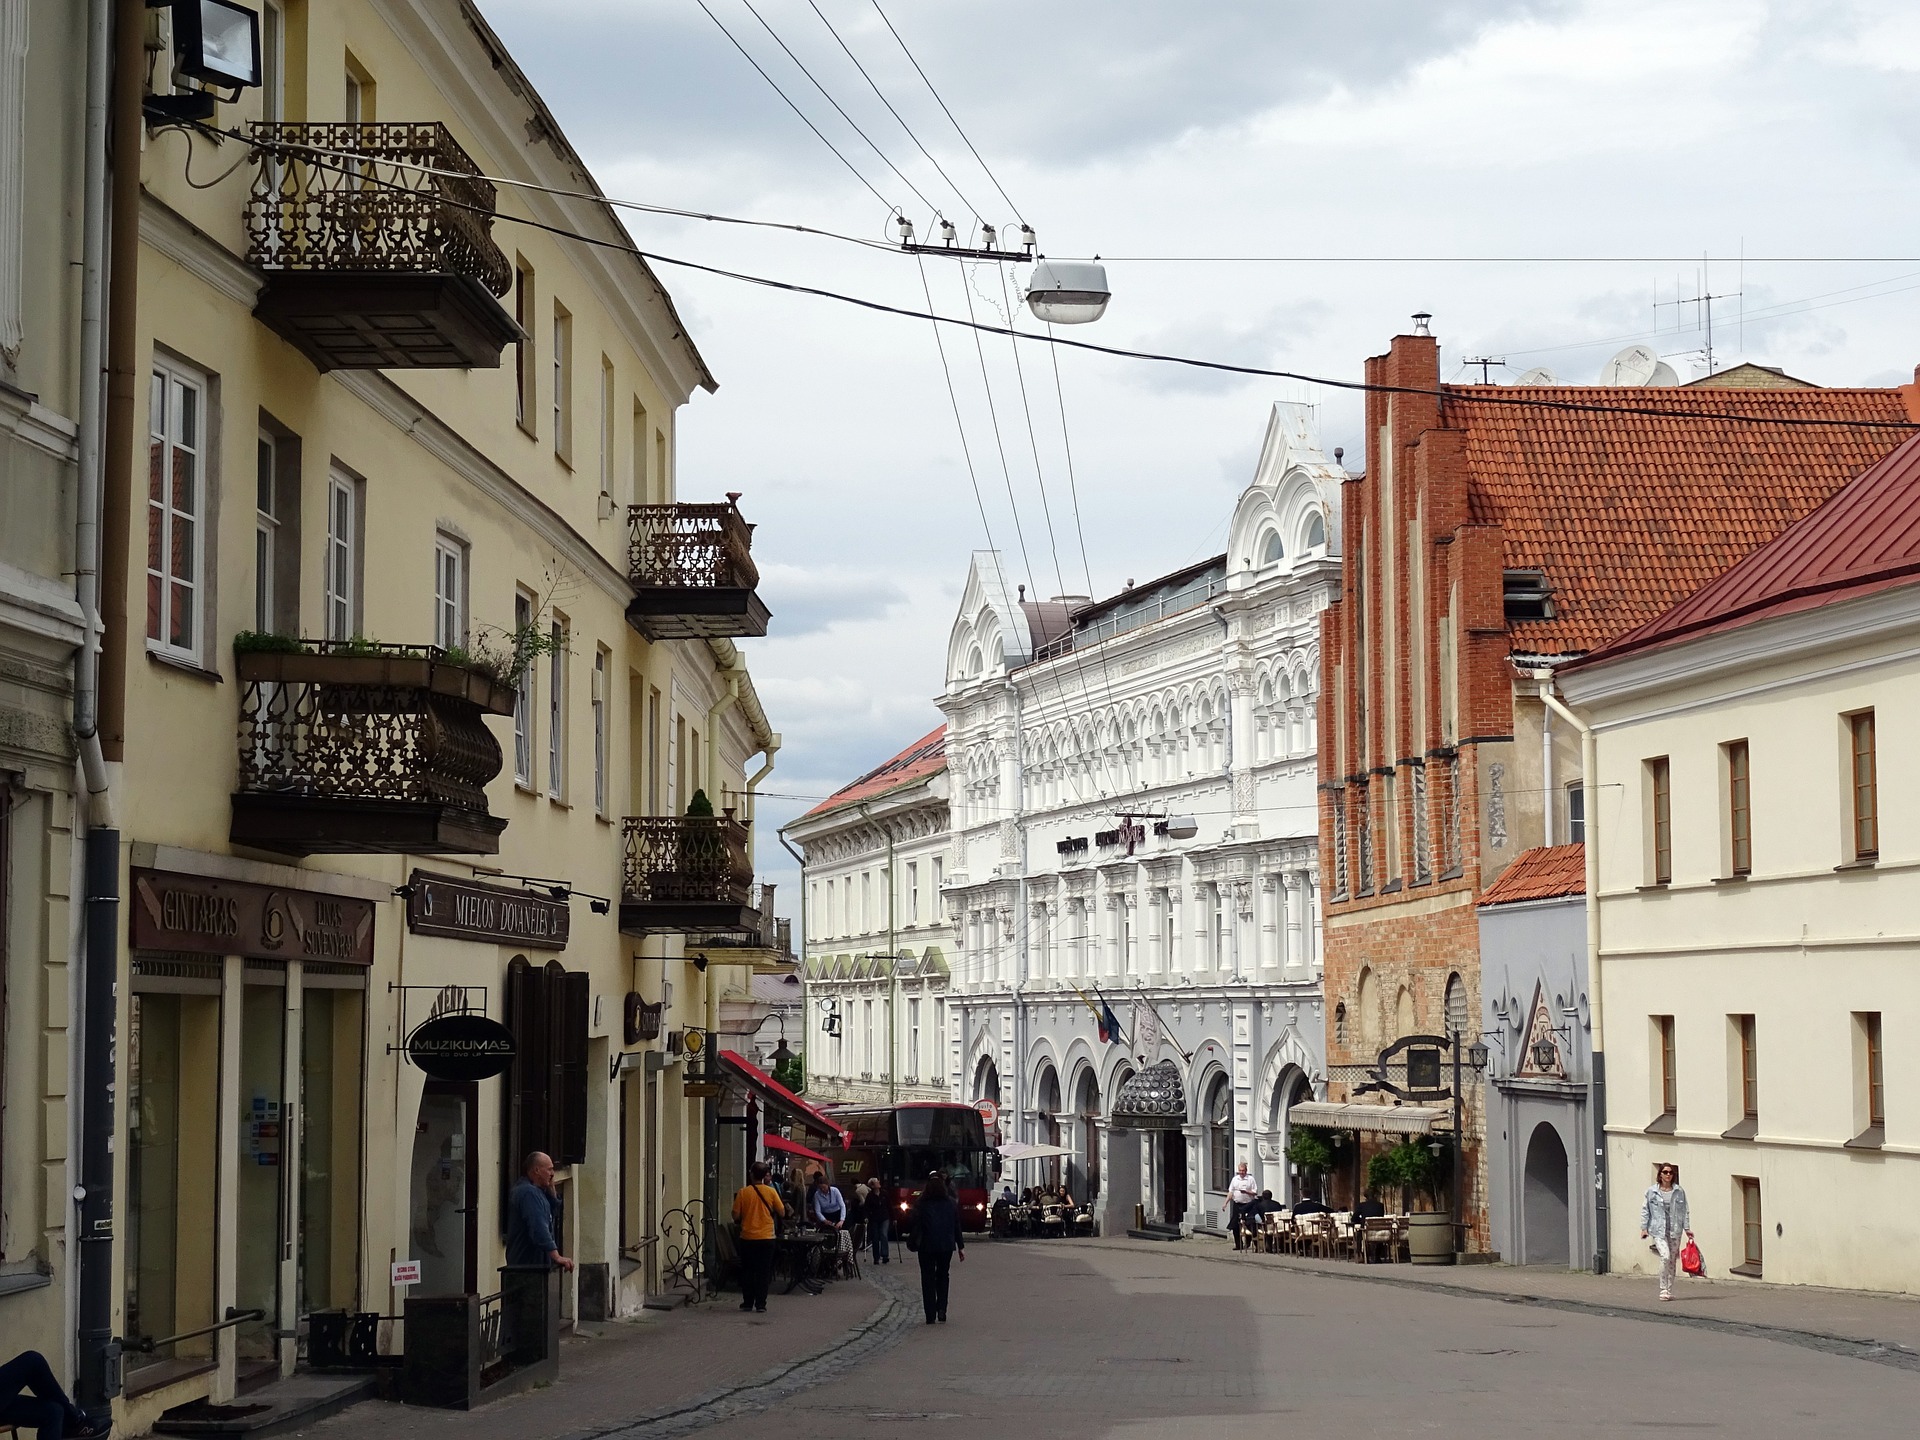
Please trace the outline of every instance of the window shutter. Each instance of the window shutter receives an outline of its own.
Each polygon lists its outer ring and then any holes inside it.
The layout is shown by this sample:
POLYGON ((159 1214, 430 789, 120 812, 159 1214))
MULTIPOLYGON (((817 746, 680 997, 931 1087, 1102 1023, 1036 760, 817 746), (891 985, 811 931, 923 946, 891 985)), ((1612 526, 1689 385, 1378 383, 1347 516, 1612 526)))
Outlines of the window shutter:
POLYGON ((532 1151, 546 1149, 545 1108, 545 1035, 544 972, 534 970, 524 957, 516 956, 509 962, 506 985, 505 1022, 515 1035, 515 1057, 504 1097, 502 1164, 502 1224, 506 1213, 505 1196, 519 1177, 526 1156, 532 1151))
POLYGON ((584 972, 562 972, 560 989, 552 997, 561 1022, 560 1062, 556 1088, 558 1123, 553 1136, 564 1155, 564 1163, 579 1164, 587 1161, 589 1060, 588 1053, 591 998, 591 975, 584 972))

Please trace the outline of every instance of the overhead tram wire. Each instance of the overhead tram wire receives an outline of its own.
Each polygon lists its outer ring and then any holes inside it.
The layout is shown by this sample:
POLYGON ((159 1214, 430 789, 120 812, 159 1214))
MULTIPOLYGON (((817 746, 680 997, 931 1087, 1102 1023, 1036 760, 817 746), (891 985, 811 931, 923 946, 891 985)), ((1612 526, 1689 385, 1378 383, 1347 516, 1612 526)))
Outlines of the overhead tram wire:
MULTIPOLYGON (((854 120, 764 18, 750 0, 740 0, 745 7, 841 117, 882 161, 923 204, 937 213, 938 209, 893 162, 854 120)), ((699 1, 705 9, 704 0, 699 1)))
POLYGON ((953 127, 1004 201, 1021 223, 1025 223, 1024 216, 1009 195, 950 109, 894 25, 876 0, 871 0, 873 7, 953 127))
MULTIPOLYGON (((994 549, 990 526, 965 430, 949 363, 944 348, 944 342, 938 324, 934 323, 932 328, 951 403, 968 475, 980 514, 989 549, 994 549)), ((928 311, 933 311, 933 303, 925 271, 924 260, 916 256, 922 284, 927 297, 928 311)))
MULTIPOLYGON (((500 213, 490 207, 441 195, 437 203, 502 223, 518 225, 659 264, 788 293, 835 301, 875 313, 919 320, 1097 354, 1217 372, 1280 379, 1356 393, 1404 394, 1444 400, 1450 397, 1450 387, 1407 386, 1338 378, 1067 339, 1050 330, 1043 334, 946 315, 907 308, 844 293, 705 264, 527 217, 500 213)), ((1600 404, 1503 393, 1503 387, 1492 387, 1471 397, 1476 404, 1517 406, 1540 410, 1753 424, 1791 428, 1915 429, 1914 422, 1702 412, 1643 405, 1600 404)), ((352 176, 365 188, 379 187, 412 193, 407 188, 352 167, 366 158, 341 151, 339 160, 317 161, 315 147, 274 144, 256 145, 261 151, 294 153, 352 176)), ((210 134, 229 134, 210 127, 194 125, 210 134)))
POLYGON ((891 212, 897 208, 868 181, 865 176, 813 122, 787 94, 709 7, 704 0, 694 0, 755 70, 807 126, 876 199, 891 212))
POLYGON ((956 196, 972 215, 977 223, 984 222, 984 214, 964 193, 884 93, 830 20, 814 0, 807 0, 810 6, 870 87, 920 152, 953 190, 956 196))

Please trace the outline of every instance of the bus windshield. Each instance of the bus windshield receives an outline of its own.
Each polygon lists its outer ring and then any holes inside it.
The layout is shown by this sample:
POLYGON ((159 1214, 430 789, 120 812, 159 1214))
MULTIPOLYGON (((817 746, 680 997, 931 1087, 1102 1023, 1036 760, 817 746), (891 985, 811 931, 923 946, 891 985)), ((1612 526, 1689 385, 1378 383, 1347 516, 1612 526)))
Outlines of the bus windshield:
POLYGON ((896 1152, 897 1162, 892 1168, 902 1183, 916 1189, 928 1175, 937 1172, 944 1176, 953 1189, 985 1189, 991 1183, 986 1173, 986 1151, 969 1148, 930 1146, 908 1146, 896 1152))

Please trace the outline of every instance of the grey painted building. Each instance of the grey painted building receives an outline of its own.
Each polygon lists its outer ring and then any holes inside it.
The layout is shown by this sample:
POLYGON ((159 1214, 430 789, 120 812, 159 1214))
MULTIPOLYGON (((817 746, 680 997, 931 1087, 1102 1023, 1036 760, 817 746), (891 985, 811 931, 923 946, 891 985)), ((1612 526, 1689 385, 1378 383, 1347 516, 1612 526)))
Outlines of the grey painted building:
POLYGON ((1484 894, 1479 910, 1484 1031, 1490 1054, 1485 1083, 1490 1230, 1493 1249, 1511 1263, 1592 1269, 1596 1244, 1594 1163, 1595 1145, 1590 1096, 1592 1054, 1585 925, 1584 846, 1578 844, 1530 849, 1484 894))

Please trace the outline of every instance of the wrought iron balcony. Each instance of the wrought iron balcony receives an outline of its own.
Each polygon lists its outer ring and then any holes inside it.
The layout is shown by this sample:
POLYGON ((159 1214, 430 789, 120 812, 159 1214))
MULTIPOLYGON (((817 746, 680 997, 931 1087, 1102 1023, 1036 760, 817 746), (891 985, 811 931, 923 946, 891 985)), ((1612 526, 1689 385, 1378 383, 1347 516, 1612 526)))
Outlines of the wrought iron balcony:
POLYGON ((737 934, 757 934, 761 920, 755 908, 747 828, 729 815, 718 816, 626 817, 623 828, 624 875, 620 909, 620 930, 632 934, 659 932, 737 934))
POLYGON ((628 507, 628 576, 635 593, 628 607, 628 622, 648 640, 766 635, 770 615, 755 591, 760 579, 750 553, 753 527, 742 518, 733 495, 725 503, 642 505, 628 507))
POLYGON ((775 885, 763 882, 753 885, 749 903, 758 918, 750 928, 726 934, 691 936, 686 944, 688 953, 705 953, 713 963, 748 965, 757 973, 782 975, 791 973, 798 963, 792 949, 790 920, 774 917, 775 885))
POLYGON ((325 371, 344 368, 497 368, 503 348, 523 333, 496 299, 512 287, 512 266, 491 237, 496 191, 442 123, 371 123, 255 123, 254 182, 245 217, 249 238, 248 261, 265 275, 254 314, 325 371))
POLYGON ((299 653, 238 652, 235 657, 240 693, 238 786, 232 798, 230 837, 234 843, 296 855, 323 853, 495 854, 506 820, 490 815, 484 786, 502 770, 503 754, 483 717, 513 714, 516 691, 479 670, 453 663, 436 647, 370 646, 363 643, 304 642, 299 653))

